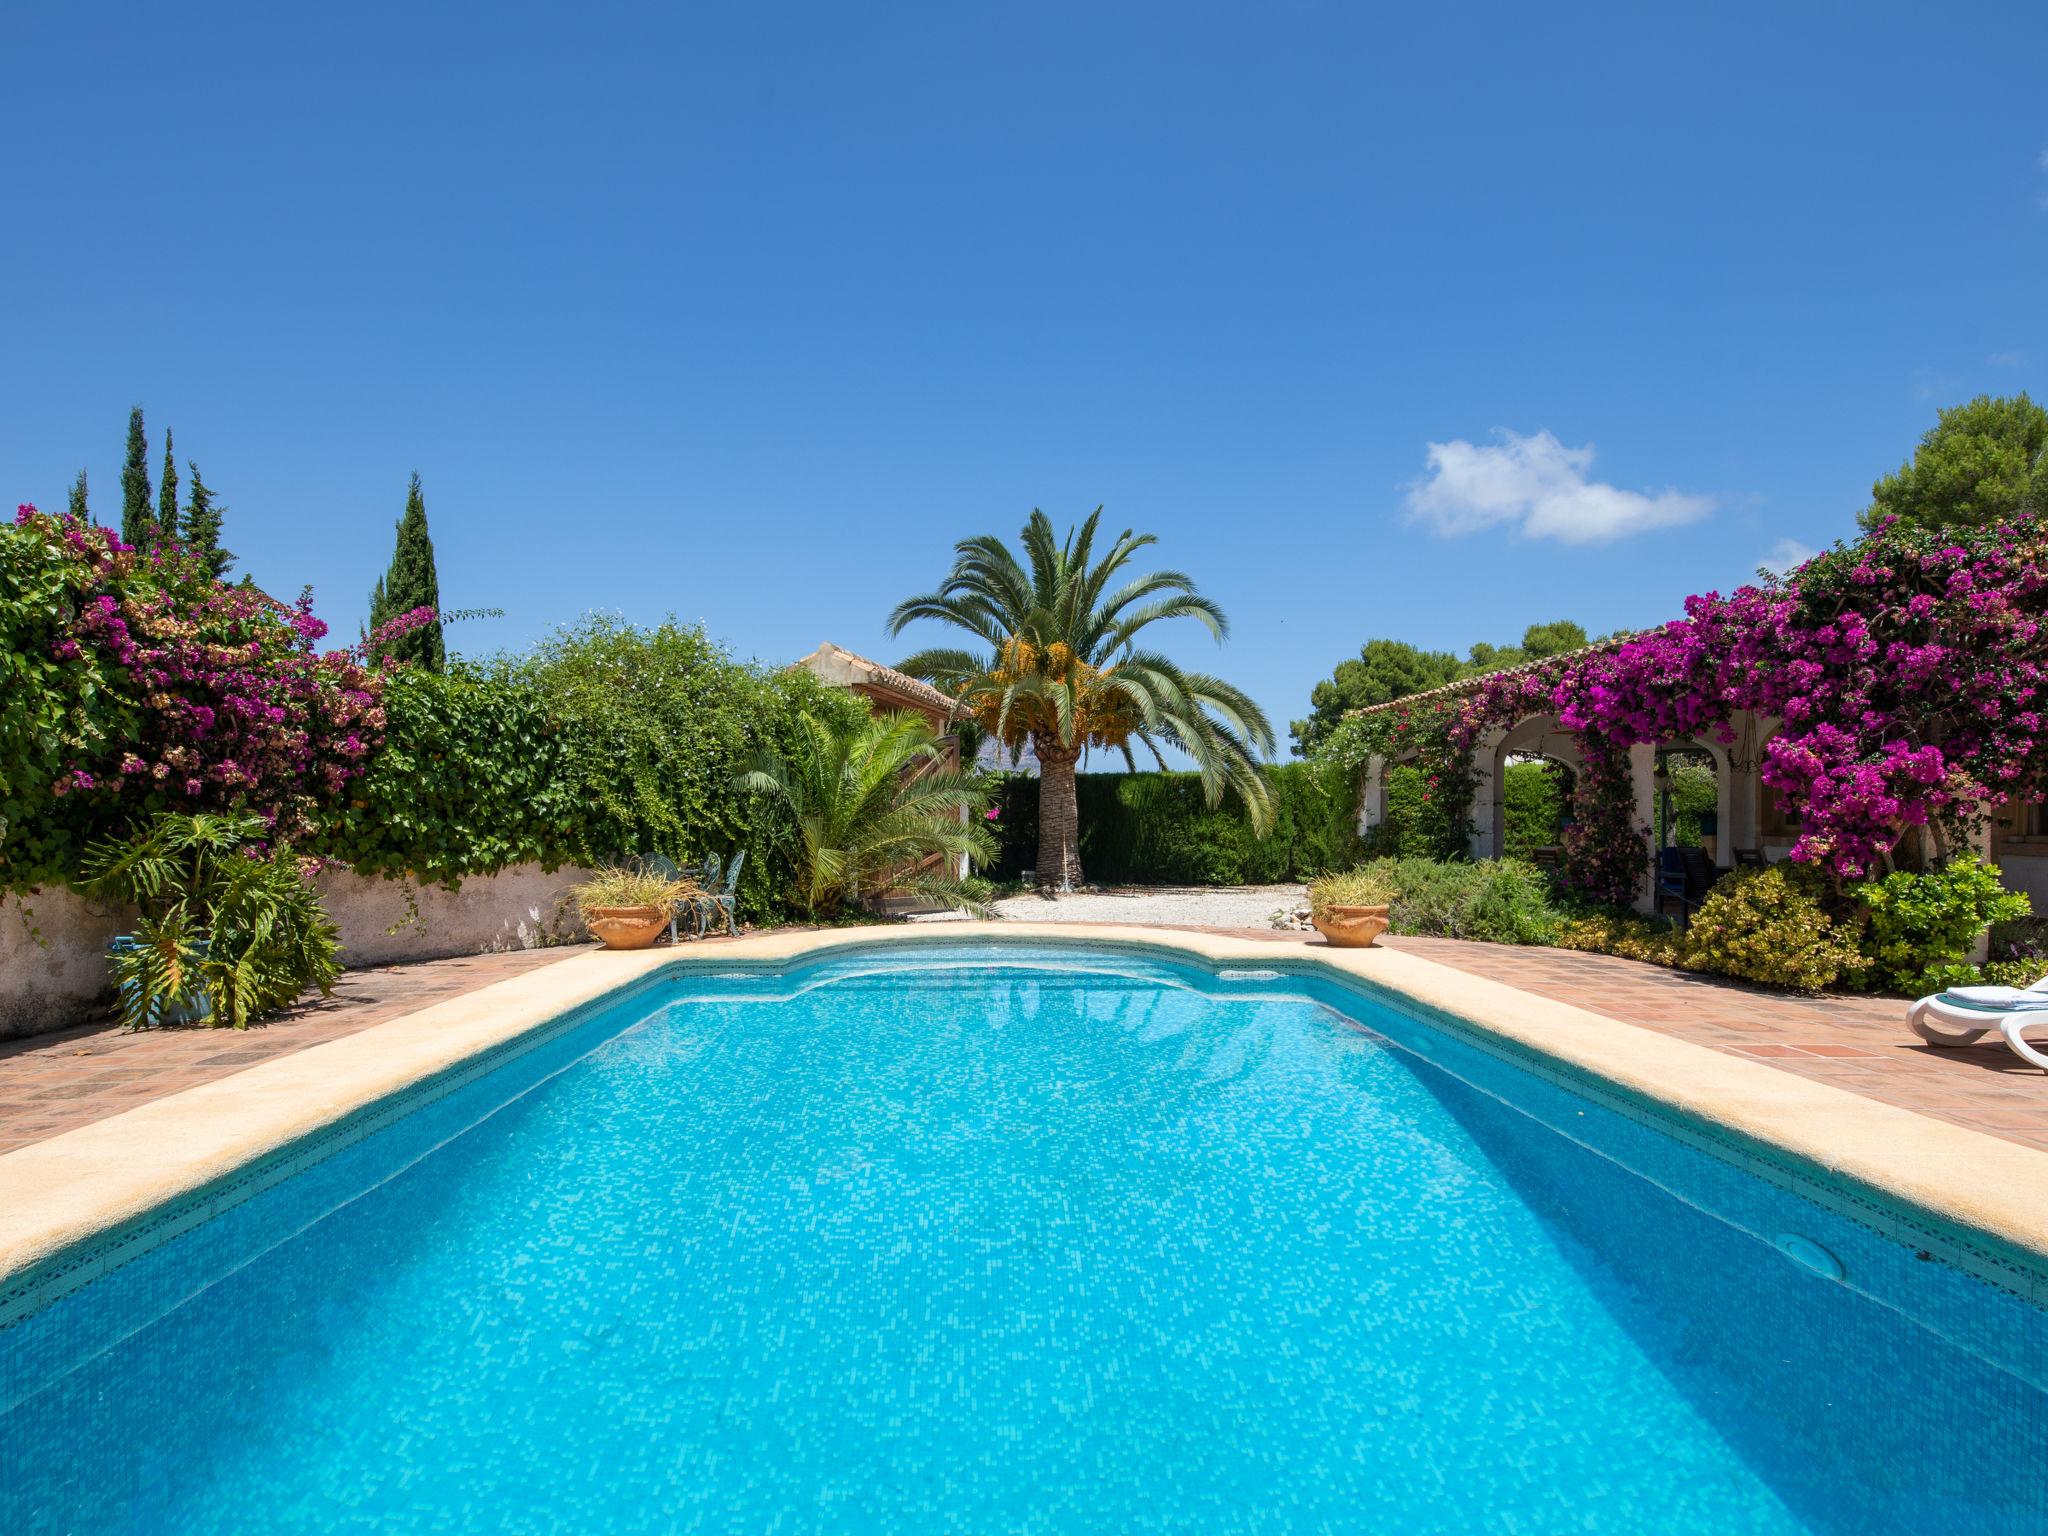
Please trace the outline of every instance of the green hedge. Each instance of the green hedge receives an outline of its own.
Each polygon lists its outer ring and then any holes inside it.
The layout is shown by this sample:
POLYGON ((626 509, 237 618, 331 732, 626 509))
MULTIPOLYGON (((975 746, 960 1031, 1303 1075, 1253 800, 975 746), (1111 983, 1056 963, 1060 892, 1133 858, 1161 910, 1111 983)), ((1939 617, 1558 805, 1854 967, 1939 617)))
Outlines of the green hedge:
MULTIPOLYGON (((1349 867, 1363 855, 1356 833, 1358 787, 1355 772, 1336 764, 1292 763, 1269 769, 1276 820, 1263 838, 1254 832, 1244 806, 1230 798, 1214 809, 1205 804, 1200 777, 1193 773, 1081 774, 1077 778, 1081 860, 1088 880, 1101 884, 1231 885, 1273 883, 1349 867)), ((995 775, 1000 853, 992 875, 999 880, 1013 880, 1037 862, 1038 780, 1029 774, 995 775)))
POLYGON ((751 807, 733 781, 763 743, 790 749, 799 714, 809 712, 841 724, 867 713, 858 696, 828 688, 804 671, 769 671, 738 662, 697 628, 668 624, 642 629, 599 616, 555 635, 526 656, 453 666, 441 675, 406 667, 390 673, 385 689, 386 742, 316 846, 362 872, 449 886, 523 862, 592 865, 658 852, 686 866, 748 848, 740 910, 757 917, 776 911, 790 874, 784 856, 753 838, 751 807))

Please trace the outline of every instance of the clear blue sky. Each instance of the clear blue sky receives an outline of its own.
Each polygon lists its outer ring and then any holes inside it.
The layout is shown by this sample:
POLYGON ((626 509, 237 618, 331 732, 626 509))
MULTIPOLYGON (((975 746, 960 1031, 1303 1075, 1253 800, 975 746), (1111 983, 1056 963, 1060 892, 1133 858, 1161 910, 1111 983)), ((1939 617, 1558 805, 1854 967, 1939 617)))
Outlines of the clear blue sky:
POLYGON ((55 507, 84 465, 103 521, 115 517, 126 408, 144 403, 156 456, 166 422, 230 506, 227 540, 262 585, 287 596, 309 581, 335 630, 353 636, 415 467, 423 476, 447 604, 507 610, 450 635, 467 652, 516 646, 589 608, 701 620, 742 654, 791 659, 827 638, 890 661, 925 637, 884 638, 887 608, 939 578, 956 537, 1017 528, 1031 506, 1153 530, 1236 621, 1222 656, 1192 627, 1174 649, 1247 685, 1284 733, 1315 680, 1372 634, 1459 649, 1558 616, 1604 631, 1670 617, 1687 591, 1734 585, 1780 546, 1833 539, 1943 405, 1980 391, 2048 393, 2048 5, 1742 7, 982 6, 6 7, 8 129, 0 144, 0 481, 9 497, 55 507))

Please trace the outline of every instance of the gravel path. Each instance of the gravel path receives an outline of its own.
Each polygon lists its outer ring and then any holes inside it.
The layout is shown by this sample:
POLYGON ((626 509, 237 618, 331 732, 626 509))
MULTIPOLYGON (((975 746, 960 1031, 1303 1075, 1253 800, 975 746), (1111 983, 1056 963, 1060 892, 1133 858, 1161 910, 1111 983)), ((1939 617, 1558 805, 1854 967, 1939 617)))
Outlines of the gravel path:
MULTIPOLYGON (((1296 884, 1229 888, 1128 888, 1046 897, 1034 894, 1005 898, 995 904, 998 916, 1014 920, 1265 928, 1275 910, 1305 902, 1304 886, 1296 884)), ((912 921, 944 920, 942 915, 912 917, 912 921)))

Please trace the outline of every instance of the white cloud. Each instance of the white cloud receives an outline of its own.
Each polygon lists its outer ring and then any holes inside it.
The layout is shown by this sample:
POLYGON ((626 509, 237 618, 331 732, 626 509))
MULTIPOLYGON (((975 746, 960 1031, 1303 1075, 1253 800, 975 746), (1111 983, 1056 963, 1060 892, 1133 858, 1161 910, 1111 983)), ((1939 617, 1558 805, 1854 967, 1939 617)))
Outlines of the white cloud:
POLYGON ((1987 364, 1997 367, 2012 368, 2025 367, 2027 360, 2026 354, 2018 350, 2006 350, 1989 354, 1986 359, 1987 364))
POLYGON ((1714 499, 1666 490, 1652 494, 1623 489, 1586 478, 1596 453, 1592 445, 1569 448, 1546 430, 1527 437, 1503 429, 1494 444, 1480 445, 1464 440, 1427 444, 1428 475, 1406 487, 1405 506, 1411 519, 1427 523, 1444 536, 1460 536, 1500 526, 1513 526, 1530 538, 1549 538, 1576 545, 1602 543, 1651 529, 1685 524, 1709 513, 1714 499))
POLYGON ((1767 556, 1759 562, 1760 568, 1782 576, 1813 558, 1818 551, 1794 539, 1786 538, 1778 541, 1767 556))

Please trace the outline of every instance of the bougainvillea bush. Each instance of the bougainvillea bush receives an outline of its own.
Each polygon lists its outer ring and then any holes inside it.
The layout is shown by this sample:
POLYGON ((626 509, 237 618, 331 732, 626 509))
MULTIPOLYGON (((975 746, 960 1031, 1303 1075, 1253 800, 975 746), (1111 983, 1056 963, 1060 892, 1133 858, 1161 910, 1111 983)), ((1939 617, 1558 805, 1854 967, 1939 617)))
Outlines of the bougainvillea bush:
POLYGON ((1628 791, 1627 748, 1701 738, 1735 743, 1734 717, 1745 711, 1784 722, 1765 747, 1760 776, 1801 819, 1791 857, 1843 883, 1881 873, 1906 829, 1929 826, 1941 851, 1959 851, 1990 810, 2014 797, 2038 798, 2048 789, 2048 756, 2043 750, 2048 658, 2048 530, 2039 516, 2026 516, 2002 526, 1942 533, 1888 522, 1854 543, 1835 546, 1785 578, 1687 599, 1685 617, 1619 643, 1489 679, 1473 692, 1355 717, 1333 736, 1330 749, 1348 761, 1413 752, 1440 791, 1469 804, 1463 761, 1484 731, 1547 711, 1578 734, 1584 757, 1564 852, 1566 880, 1594 900, 1625 903, 1639 891, 1648 856, 1647 829, 1634 825, 1628 791))
POLYGON ((74 878, 87 845, 141 824, 160 812, 245 811, 256 815, 284 842, 306 837, 364 769, 384 734, 379 680, 352 651, 319 651, 326 630, 305 601, 286 606, 251 587, 224 586, 195 558, 173 547, 138 552, 102 527, 22 506, 12 527, 0 528, 0 888, 19 890, 74 878))

